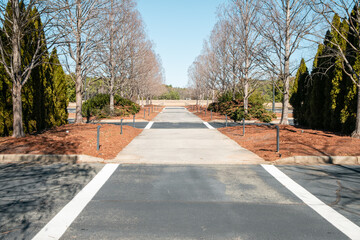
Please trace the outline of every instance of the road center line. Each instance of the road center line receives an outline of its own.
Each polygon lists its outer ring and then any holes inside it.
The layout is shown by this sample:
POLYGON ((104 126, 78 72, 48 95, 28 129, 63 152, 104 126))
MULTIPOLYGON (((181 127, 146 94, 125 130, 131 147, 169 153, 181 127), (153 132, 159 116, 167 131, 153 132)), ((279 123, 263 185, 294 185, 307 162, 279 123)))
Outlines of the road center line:
POLYGON ((152 121, 150 121, 144 129, 150 129, 152 126, 154 122, 152 121))
POLYGON ((211 126, 208 122, 202 122, 210 129, 215 129, 215 128, 211 126))
POLYGON ((299 198, 306 204, 319 214, 325 219, 351 239, 360 239, 360 227, 355 224, 345 217, 324 203, 300 185, 294 181, 284 173, 276 167, 272 165, 266 165, 262 164, 262 167, 287 188, 299 198))
POLYGON ((106 164, 98 174, 77 194, 64 208, 41 229, 33 239, 34 240, 56 239, 60 239, 60 238, 71 224, 95 195, 98 191, 109 178, 117 168, 120 164, 106 164))

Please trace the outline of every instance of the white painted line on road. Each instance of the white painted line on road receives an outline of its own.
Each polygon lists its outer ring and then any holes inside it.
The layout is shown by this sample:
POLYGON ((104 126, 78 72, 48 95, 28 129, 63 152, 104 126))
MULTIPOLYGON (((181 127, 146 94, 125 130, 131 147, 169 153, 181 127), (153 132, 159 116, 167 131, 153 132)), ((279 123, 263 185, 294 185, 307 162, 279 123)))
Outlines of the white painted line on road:
POLYGON ((152 126, 154 122, 152 121, 150 121, 144 129, 150 129, 152 126))
POLYGON ((215 129, 215 128, 211 126, 208 122, 202 122, 210 129, 215 129))
POLYGON ((276 167, 272 165, 263 165, 262 163, 262 167, 287 188, 299 198, 306 204, 319 214, 325 219, 351 239, 360 239, 360 227, 355 224, 345 217, 324 203, 319 199, 312 194, 281 171, 276 167))
POLYGON ((67 229, 76 218, 95 195, 98 191, 114 172, 120 164, 106 164, 98 174, 77 194, 64 208, 41 229, 33 239, 34 240, 56 239, 60 239, 67 229))

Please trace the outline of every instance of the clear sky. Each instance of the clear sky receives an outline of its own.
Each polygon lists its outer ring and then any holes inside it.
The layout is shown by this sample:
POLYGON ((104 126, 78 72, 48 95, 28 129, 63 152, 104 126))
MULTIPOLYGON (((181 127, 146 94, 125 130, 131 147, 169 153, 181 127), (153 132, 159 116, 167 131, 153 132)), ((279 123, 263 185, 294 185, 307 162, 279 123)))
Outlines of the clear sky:
POLYGON ((186 87, 188 80, 187 72, 189 67, 195 59, 201 52, 203 41, 209 38, 211 31, 217 20, 217 7, 227 1, 225 0, 137 0, 138 5, 138 9, 142 16, 146 27, 148 36, 154 43, 156 53, 160 55, 166 76, 166 84, 170 84, 176 87, 186 87))

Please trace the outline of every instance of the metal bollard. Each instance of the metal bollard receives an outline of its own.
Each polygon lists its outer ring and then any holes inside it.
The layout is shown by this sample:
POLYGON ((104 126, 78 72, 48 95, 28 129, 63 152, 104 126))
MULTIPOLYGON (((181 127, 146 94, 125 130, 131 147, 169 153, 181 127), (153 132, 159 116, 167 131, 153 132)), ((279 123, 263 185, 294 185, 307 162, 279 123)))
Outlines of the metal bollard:
POLYGON ((280 132, 279 127, 280 126, 276 125, 277 135, 277 152, 276 150, 277 154, 279 152, 280 142, 280 132))
POLYGON ((243 136, 245 136, 245 119, 243 117, 243 136))
POLYGON ((146 109, 144 109, 144 118, 145 120, 146 109))
POLYGON ((99 151, 100 145, 100 130, 101 126, 99 125, 97 128, 97 151, 99 151))
POLYGON ((206 110, 204 110, 205 114, 205 118, 206 116, 206 110))
POLYGON ((226 119, 226 128, 228 124, 227 121, 227 114, 225 115, 226 119))
POLYGON ((212 119, 212 109, 211 111, 211 121, 212 119))
POLYGON ((121 119, 121 131, 120 133, 122 136, 123 132, 123 119, 121 119))

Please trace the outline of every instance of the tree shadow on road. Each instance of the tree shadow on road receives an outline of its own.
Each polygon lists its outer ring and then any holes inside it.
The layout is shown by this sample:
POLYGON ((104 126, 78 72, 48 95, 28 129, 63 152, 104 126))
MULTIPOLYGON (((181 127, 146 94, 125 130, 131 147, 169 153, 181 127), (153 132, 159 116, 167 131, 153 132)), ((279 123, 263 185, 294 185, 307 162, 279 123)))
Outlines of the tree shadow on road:
MULTIPOLYGON (((307 190, 311 191, 311 185, 320 192, 311 192, 316 196, 320 198, 323 202, 337 210, 341 210, 351 215, 360 220, 360 166, 331 165, 333 166, 302 166, 290 167, 283 166, 282 169, 285 169, 287 173, 290 173, 290 176, 297 176, 301 176, 301 179, 305 179, 308 184, 303 185, 307 190)), ((292 179, 296 181, 296 177, 292 179)), ((358 225, 360 222, 357 222, 358 225)))
POLYGON ((61 163, 33 161, 28 161, 25 156, 19 163, 4 164, 0 165, 0 239, 28 239, 33 236, 70 200, 93 178, 97 171, 96 167, 89 165, 79 165, 72 163, 61 163))

